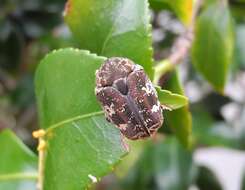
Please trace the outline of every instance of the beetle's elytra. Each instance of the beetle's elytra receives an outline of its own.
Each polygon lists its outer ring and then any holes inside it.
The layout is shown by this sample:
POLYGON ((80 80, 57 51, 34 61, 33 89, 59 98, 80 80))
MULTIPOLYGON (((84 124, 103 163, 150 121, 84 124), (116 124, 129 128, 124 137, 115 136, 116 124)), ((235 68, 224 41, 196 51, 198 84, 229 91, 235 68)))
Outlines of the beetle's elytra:
POLYGON ((132 140, 134 140, 148 137, 154 134, 161 126, 163 122, 162 110, 156 91, 151 82, 140 65, 134 64, 131 60, 124 58, 114 57, 106 60, 99 70, 96 71, 96 86, 95 91, 97 99, 101 104, 108 121, 115 124, 120 130, 123 135, 132 140))

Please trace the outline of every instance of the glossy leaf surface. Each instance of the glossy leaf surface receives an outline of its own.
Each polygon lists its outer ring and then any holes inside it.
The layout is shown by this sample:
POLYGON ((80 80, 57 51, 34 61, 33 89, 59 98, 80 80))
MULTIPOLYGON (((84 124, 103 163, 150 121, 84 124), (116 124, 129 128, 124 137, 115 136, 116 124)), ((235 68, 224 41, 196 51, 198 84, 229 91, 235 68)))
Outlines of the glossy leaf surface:
POLYGON ((82 49, 86 49, 103 56, 110 57, 114 57, 116 56, 129 58, 138 64, 142 65, 150 77, 152 76, 152 62, 151 31, 151 27, 149 23, 150 19, 148 7, 148 0, 126 0, 122 1, 108 0, 99 1, 95 0, 68 0, 65 11, 65 19, 75 37, 78 41, 82 49))
POLYGON ((125 148, 122 143, 119 130, 105 121, 104 116, 96 100, 94 92, 95 82, 95 71, 105 59, 104 57, 99 57, 86 51, 82 51, 73 49, 63 49, 48 54, 41 62, 37 71, 35 80, 38 108, 42 127, 47 131, 46 137, 47 145, 45 166, 44 179, 44 190, 55 189, 63 190, 70 189, 84 189, 97 181, 104 175, 110 172, 116 164, 126 152, 125 148))

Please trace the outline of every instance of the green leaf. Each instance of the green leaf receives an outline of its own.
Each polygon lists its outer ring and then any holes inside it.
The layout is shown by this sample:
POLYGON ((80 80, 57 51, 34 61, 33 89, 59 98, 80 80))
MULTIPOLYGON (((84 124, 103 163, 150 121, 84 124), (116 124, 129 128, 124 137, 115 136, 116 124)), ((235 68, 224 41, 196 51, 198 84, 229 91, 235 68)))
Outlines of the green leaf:
POLYGON ((188 189, 188 187, 191 183, 193 179, 194 173, 194 168, 192 164, 192 152, 188 151, 181 146, 178 141, 174 138, 168 138, 155 149, 154 162, 154 169, 157 175, 157 181, 159 189, 170 190, 188 189), (174 175, 169 178, 168 183, 162 183, 162 178, 160 177, 167 176, 171 176, 169 175, 174 175))
POLYGON ((23 144, 21 140, 12 133, 9 129, 4 129, 0 134, 0 151, 1 149, 0 158, 0 189, 8 190, 19 189, 24 189, 24 187, 27 189, 35 189, 36 185, 37 171, 37 159, 35 155, 23 144))
POLYGON ((131 169, 126 177, 123 182, 123 189, 132 190, 138 189, 142 190, 155 189, 174 190, 187 189, 193 180, 195 169, 192 162, 192 153, 183 148, 174 137, 168 138, 163 141, 155 143, 148 145, 138 161, 135 166, 131 169))
POLYGON ((187 25, 191 23, 193 8, 193 0, 150 0, 150 4, 151 6, 154 10, 158 10, 165 9, 169 7, 185 25, 187 25))
POLYGON ((223 146, 233 148, 239 148, 239 137, 235 132, 232 127, 227 125, 226 123, 220 122, 219 123, 214 121, 210 114, 201 107, 202 108, 196 109, 192 109, 193 115, 193 141, 196 146, 200 145, 215 146, 223 146))
POLYGON ((217 3, 213 3, 208 6, 201 14, 198 18, 197 23, 195 27, 195 39, 193 43, 192 54, 192 61, 194 65, 197 69, 212 86, 219 92, 223 93, 224 88, 226 81, 230 64, 232 60, 233 48, 234 44, 233 25, 232 18, 228 7, 225 1, 218 1, 217 3))
POLYGON ((122 160, 124 161, 120 163, 117 167, 115 171, 116 175, 120 178, 125 177, 138 159, 141 159, 141 157, 140 157, 146 146, 147 146, 151 143, 151 139, 145 139, 141 140, 134 141, 130 140, 127 140, 127 144, 129 144, 130 150, 129 154, 122 160))
POLYGON ((97 0, 68 0, 68 2, 65 11, 65 19, 75 37, 79 43, 82 49, 87 49, 94 53, 108 57, 120 56, 132 59, 134 62, 143 66, 149 76, 152 77, 152 48, 150 19, 148 7, 148 0, 133 0, 135 1, 127 0, 122 1, 108 0, 99 1, 97 0))
POLYGON ((235 61, 236 64, 234 64, 233 69, 234 70, 238 72, 239 72, 239 69, 244 68, 245 68, 245 53, 244 55, 245 49, 245 37, 244 39, 245 31, 245 24, 240 24, 236 26, 236 36, 235 49, 234 53, 235 61))
POLYGON ((243 174, 241 188, 241 190, 245 190, 245 172, 244 170, 243 174))
MULTIPOLYGON (((171 111, 172 112, 164 112, 165 120, 167 124, 175 133, 177 137, 180 141, 185 147, 190 147, 191 145, 192 124, 192 120, 191 115, 189 111, 188 105, 185 106, 179 109, 171 111)), ((174 71, 172 75, 164 85, 164 88, 178 94, 184 94, 182 87, 182 86, 179 81, 178 75, 176 71, 174 71)))
POLYGON ((51 53, 42 60, 38 68, 35 79, 37 100, 41 126, 46 129, 46 137, 47 145, 44 178, 44 190, 55 189, 63 190, 70 189, 85 189, 93 182, 111 171, 115 165, 127 153, 122 143, 119 130, 104 120, 104 115, 96 100, 94 92, 95 84, 95 72, 100 66, 105 59, 104 57, 99 57, 86 51, 75 50, 71 49, 62 49, 51 53))
POLYGON ((155 87, 158 94, 159 102, 160 100, 161 105, 165 106, 168 109, 173 110, 178 109, 182 107, 187 105, 188 103, 188 98, 179 94, 176 94, 171 92, 167 90, 164 90, 157 86, 155 87))
POLYGON ((222 187, 218 179, 212 171, 208 168, 204 166, 199 166, 198 169, 198 173, 196 181, 196 186, 197 184, 198 189, 203 190, 211 190, 209 189, 216 190, 222 190, 222 187))

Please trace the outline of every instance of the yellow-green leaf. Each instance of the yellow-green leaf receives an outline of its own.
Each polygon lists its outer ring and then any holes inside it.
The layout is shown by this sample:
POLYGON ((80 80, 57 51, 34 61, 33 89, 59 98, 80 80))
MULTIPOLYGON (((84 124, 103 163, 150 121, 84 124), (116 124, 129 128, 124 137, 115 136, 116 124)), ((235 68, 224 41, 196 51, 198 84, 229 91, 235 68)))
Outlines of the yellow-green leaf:
POLYGON ((181 108, 182 107, 187 105, 188 103, 188 98, 182 95, 173 93, 170 91, 159 88, 161 87, 156 86, 155 88, 156 88, 158 95, 159 100, 162 106, 167 108, 168 109, 172 110, 181 108))
POLYGON ((186 25, 190 24, 191 22, 193 10, 193 0, 150 0, 151 7, 152 7, 157 10, 168 7, 172 10, 174 11, 174 12, 181 21, 186 25))

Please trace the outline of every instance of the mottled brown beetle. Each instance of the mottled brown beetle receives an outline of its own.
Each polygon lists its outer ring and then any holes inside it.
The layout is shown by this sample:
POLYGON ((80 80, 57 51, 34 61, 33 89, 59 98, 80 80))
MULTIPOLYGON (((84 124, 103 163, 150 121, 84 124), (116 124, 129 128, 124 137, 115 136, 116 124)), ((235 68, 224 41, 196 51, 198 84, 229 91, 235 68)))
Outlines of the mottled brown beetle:
POLYGON ((163 122, 162 110, 156 91, 151 82, 140 65, 134 64, 131 60, 124 58, 114 57, 106 60, 99 70, 96 71, 96 86, 95 90, 96 96, 102 107, 105 112, 106 118, 109 122, 114 123, 120 130, 123 135, 132 140, 140 139, 151 136, 160 128, 163 122))

